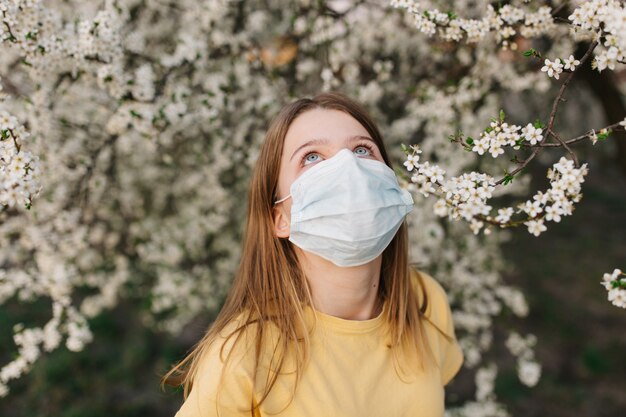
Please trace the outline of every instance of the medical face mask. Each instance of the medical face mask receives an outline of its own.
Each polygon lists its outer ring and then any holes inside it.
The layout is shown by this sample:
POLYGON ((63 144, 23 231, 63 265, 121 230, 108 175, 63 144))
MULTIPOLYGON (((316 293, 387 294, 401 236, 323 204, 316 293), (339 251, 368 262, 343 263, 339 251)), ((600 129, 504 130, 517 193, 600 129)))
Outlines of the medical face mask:
POLYGON ((320 161, 297 177, 290 187, 290 194, 274 203, 274 205, 292 197, 290 241, 302 249, 316 254, 340 266, 356 266, 364 264, 378 257, 392 240, 407 214, 413 210, 414 202, 410 192, 400 187, 394 171, 383 162, 358 156, 348 149, 344 148, 327 160, 320 161))

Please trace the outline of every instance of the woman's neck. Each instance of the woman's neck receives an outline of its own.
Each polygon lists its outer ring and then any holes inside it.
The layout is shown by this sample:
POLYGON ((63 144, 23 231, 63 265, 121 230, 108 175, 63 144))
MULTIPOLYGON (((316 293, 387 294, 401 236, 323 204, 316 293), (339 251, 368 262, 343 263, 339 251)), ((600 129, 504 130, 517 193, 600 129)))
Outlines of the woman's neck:
POLYGON ((378 298, 382 255, 366 264, 354 267, 340 267, 325 259, 313 254, 300 252, 299 255, 304 273, 311 287, 314 307, 317 311, 343 319, 354 320, 367 320, 378 316, 382 309, 382 304, 378 298))

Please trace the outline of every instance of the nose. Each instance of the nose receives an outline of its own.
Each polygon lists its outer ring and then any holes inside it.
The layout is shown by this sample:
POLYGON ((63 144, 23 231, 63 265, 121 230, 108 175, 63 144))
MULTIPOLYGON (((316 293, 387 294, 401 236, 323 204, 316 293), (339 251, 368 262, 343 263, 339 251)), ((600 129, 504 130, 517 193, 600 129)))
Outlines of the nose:
POLYGON ((333 157, 338 156, 343 153, 348 153, 348 154, 353 156, 356 157, 350 149, 346 147, 345 147, 341 149, 334 154, 333 157))

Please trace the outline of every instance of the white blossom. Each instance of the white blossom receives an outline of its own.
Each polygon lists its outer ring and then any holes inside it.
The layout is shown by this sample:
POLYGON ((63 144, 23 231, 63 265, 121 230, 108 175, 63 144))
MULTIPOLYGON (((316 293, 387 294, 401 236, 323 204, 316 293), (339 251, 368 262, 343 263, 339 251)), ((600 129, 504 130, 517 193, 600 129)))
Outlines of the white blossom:
POLYGON ((576 59, 573 55, 570 55, 567 59, 563 60, 564 62, 564 69, 567 70, 575 70, 576 66, 580 65, 580 61, 576 59))
POLYGON ((617 307, 626 308, 626 274, 623 273, 621 269, 615 268, 611 274, 607 273, 604 273, 601 283, 608 292, 608 300, 617 307))
POLYGON ((536 128, 533 124, 529 123, 522 129, 522 135, 524 136, 525 140, 529 142, 533 145, 537 144, 543 138, 542 133, 542 128, 536 128))
POLYGON ((562 73, 563 69, 563 64, 561 64, 558 60, 552 61, 546 58, 544 62, 545 65, 541 68, 541 71, 546 72, 549 77, 554 77, 555 79, 559 79, 559 74, 562 73))
POLYGON ((531 220, 523 223, 528 226, 528 231, 535 236, 539 236, 543 231, 547 230, 547 229, 542 219, 537 219, 539 220, 531 220))

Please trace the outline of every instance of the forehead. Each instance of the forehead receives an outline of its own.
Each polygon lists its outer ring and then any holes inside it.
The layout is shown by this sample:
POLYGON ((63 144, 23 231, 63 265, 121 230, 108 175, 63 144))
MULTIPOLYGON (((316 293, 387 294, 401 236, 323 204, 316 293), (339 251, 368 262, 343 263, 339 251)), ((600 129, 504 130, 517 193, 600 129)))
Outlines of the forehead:
POLYGON ((284 148, 284 154, 289 155, 301 144, 313 138, 327 138, 332 142, 342 143, 347 136, 356 135, 370 136, 367 130, 354 118, 349 114, 339 110, 329 109, 313 109, 304 112, 296 117, 292 122, 286 134, 284 148))

